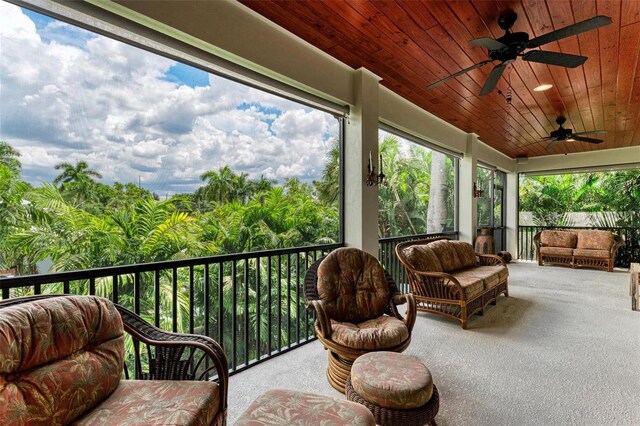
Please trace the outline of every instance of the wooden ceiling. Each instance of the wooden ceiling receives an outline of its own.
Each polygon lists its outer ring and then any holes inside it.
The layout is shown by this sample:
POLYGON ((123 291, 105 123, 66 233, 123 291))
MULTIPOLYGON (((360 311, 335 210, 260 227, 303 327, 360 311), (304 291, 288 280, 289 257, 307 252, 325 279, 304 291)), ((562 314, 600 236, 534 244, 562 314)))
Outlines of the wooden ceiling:
POLYGON ((360 0, 338 1, 296 0, 240 0, 243 4, 353 68, 365 67, 381 77, 383 85, 464 131, 477 133, 482 141, 511 157, 527 157, 615 148, 640 144, 640 70, 638 63, 640 40, 640 0, 452 1, 360 0), (493 65, 472 71, 428 91, 428 85, 455 72, 487 59, 487 51, 468 42, 481 36, 497 38, 505 34, 496 23, 500 13, 509 10, 516 12, 519 16, 511 31, 527 32, 531 38, 598 15, 610 16, 613 24, 545 45, 541 49, 590 57, 583 66, 572 69, 523 61, 520 57, 508 67, 493 93, 482 98, 478 95, 493 65), (558 127, 555 121, 558 115, 567 116, 565 126, 576 132, 604 129, 608 134, 592 136, 606 141, 599 145, 577 142, 561 142, 549 151, 545 150, 547 142, 540 140, 558 127), (534 93, 533 88, 543 83, 553 84, 553 89, 534 93), (509 86, 513 94, 512 104, 508 106, 505 97, 509 86))

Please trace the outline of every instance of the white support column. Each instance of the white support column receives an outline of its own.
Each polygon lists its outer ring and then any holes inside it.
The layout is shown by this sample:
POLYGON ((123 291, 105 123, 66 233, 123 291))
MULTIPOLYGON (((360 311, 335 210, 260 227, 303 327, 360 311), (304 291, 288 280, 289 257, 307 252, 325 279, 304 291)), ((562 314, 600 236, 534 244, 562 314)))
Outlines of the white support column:
POLYGON ((476 236, 477 214, 477 200, 473 195, 473 188, 477 178, 477 151, 478 139, 477 135, 472 133, 467 136, 467 145, 464 157, 460 160, 459 183, 459 239, 473 244, 476 236))
POLYGON ((355 105, 351 110, 345 133, 344 162, 344 179, 345 183, 344 192, 345 211, 344 224, 346 245, 359 248, 377 257, 378 253, 378 188, 366 186, 365 182, 370 154, 377 173, 378 169, 379 86, 380 77, 361 67, 354 73, 354 95, 355 105))
POLYGON ((506 250, 512 254, 513 259, 517 259, 519 255, 518 250, 518 238, 519 216, 519 181, 517 172, 511 172, 506 174, 506 250))

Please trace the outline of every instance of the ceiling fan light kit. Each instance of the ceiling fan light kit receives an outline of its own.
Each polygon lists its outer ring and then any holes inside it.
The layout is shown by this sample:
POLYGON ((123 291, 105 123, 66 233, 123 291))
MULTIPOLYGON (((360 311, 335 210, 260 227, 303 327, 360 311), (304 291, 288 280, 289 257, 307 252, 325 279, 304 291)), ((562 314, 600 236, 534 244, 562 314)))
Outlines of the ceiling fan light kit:
POLYGON ((595 144, 600 144, 604 140, 583 136, 589 134, 606 134, 607 132, 603 130, 597 130, 574 133, 572 129, 564 128, 563 125, 566 121, 566 117, 560 116, 556 119, 556 123, 560 126, 557 130, 552 131, 548 137, 542 138, 551 142, 546 146, 546 151, 550 150, 559 143, 564 141, 571 142, 575 141, 584 142, 595 144))
POLYGON ((495 88, 506 67, 521 56, 522 60, 570 68, 574 68, 583 64, 588 58, 583 56, 540 50, 524 50, 536 48, 545 44, 611 24, 611 18, 606 16, 597 16, 547 33, 529 40, 529 34, 524 32, 511 32, 511 28, 517 20, 517 13, 511 12, 500 16, 498 20, 499 27, 506 32, 503 36, 497 39, 483 37, 471 40, 471 44, 487 49, 489 59, 457 72, 428 86, 429 89, 436 87, 445 82, 473 70, 484 66, 495 61, 501 61, 491 71, 480 92, 480 96, 484 96, 492 92, 495 88))

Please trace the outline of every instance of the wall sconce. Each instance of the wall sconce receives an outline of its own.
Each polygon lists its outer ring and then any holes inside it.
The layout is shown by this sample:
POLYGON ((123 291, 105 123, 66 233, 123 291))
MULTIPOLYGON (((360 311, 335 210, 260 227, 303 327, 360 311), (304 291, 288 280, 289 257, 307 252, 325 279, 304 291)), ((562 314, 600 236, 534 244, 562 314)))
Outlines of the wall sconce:
POLYGON ((379 157, 380 171, 377 175, 375 172, 375 166, 373 166, 372 161, 371 151, 370 150, 369 155, 368 170, 365 182, 367 186, 377 186, 386 185, 385 178, 383 171, 383 165, 382 156, 379 157))
POLYGON ((484 193, 484 191, 477 188, 477 185, 475 181, 473 184, 473 197, 475 198, 479 198, 483 197, 484 193))

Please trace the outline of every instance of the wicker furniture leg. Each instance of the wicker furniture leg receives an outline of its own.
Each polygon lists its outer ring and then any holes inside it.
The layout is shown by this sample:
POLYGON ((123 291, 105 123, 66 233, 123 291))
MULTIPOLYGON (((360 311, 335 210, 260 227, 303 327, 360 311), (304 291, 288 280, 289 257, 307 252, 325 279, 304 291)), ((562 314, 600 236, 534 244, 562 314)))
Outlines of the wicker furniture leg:
POLYGON ((640 310, 640 263, 632 263, 630 266, 630 293, 632 306, 632 310, 636 311, 640 310))

